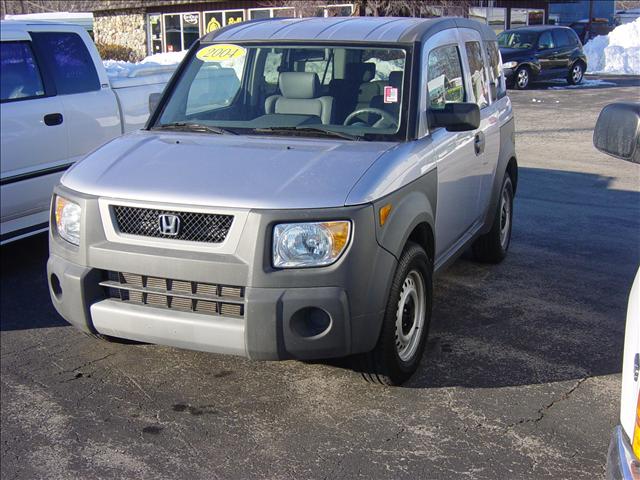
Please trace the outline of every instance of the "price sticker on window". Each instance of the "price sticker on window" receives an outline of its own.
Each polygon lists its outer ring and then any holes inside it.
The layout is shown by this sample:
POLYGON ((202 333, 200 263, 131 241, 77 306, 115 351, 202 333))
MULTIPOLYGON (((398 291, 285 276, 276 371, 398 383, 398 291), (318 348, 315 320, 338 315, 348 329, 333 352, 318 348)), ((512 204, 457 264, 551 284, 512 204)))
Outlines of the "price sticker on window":
POLYGON ((231 44, 217 44, 202 48, 197 52, 196 57, 205 62, 218 62, 238 58, 246 55, 246 49, 240 46, 231 44))
POLYGON ((384 103, 386 104, 393 103, 397 103, 398 101, 398 88, 397 88, 390 86, 385 86, 384 89, 384 103))

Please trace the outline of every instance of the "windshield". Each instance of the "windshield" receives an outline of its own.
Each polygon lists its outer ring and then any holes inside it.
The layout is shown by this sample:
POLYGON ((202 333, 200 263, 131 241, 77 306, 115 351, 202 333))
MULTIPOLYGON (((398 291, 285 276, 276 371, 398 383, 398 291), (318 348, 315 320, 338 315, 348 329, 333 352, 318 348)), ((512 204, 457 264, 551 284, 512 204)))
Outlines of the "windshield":
POLYGON ((517 31, 505 31, 498 35, 498 43, 501 48, 526 49, 531 49, 535 45, 537 38, 537 33, 529 31, 530 32, 525 31, 521 32, 517 31))
POLYGON ((358 48, 342 46, 249 46, 226 44, 200 45, 184 69, 161 114, 152 128, 197 128, 202 131, 214 132, 210 127, 217 127, 217 133, 251 133, 289 135, 326 135, 352 139, 374 139, 379 136, 390 137, 399 135, 403 117, 402 107, 406 51, 398 48, 358 48))

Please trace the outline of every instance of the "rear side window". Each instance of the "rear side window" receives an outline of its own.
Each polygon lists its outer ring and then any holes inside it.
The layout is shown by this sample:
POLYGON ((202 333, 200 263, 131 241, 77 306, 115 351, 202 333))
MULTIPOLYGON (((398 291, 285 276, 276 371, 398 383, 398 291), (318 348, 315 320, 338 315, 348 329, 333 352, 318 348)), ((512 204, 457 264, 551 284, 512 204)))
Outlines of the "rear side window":
POLYGON ((476 102, 481 109, 487 106, 489 101, 488 82, 486 76, 486 71, 484 65, 480 42, 466 42, 465 46, 469 64, 472 86, 476 102))
POLYGON ((558 29, 553 31, 553 36, 557 47, 563 47, 572 46, 576 44, 576 39, 575 34, 569 30, 562 29, 558 29))
POLYGON ((443 109, 446 103, 461 103, 465 101, 465 94, 461 62, 458 48, 454 45, 448 45, 433 49, 429 54, 428 61, 427 82, 428 95, 429 103, 428 107, 434 109, 443 109))
POLYGON ((552 35, 550 31, 546 31, 541 34, 538 41, 538 48, 542 50, 556 48, 556 43, 552 35))
POLYGON ((493 85, 494 88, 490 88, 490 92, 492 95, 494 101, 503 97, 506 95, 506 89, 504 86, 501 78, 503 74, 500 62, 500 57, 498 45, 497 41, 485 41, 485 47, 489 61, 490 81, 493 85))
POLYGON ((0 42, 0 101, 34 98, 45 95, 42 79, 32 51, 29 42, 0 42))
POLYGON ((67 32, 29 32, 39 50, 47 53, 44 57, 55 83, 58 94, 72 94, 100 90, 100 82, 92 58, 81 37, 75 33, 67 32))

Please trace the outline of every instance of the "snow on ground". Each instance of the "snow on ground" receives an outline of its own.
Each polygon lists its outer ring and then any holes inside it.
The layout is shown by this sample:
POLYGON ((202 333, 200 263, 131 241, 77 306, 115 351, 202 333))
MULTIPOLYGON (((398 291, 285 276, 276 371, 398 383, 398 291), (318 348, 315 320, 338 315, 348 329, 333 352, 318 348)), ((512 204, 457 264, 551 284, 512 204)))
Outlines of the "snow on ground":
POLYGON ((621 25, 605 36, 599 36, 589 41, 584 47, 584 51, 587 56, 588 73, 634 74, 640 76, 640 18, 633 22, 621 25))
POLYGON ((123 61, 109 60, 103 60, 103 64, 109 77, 133 77, 151 73, 165 72, 174 70, 187 53, 187 50, 179 52, 171 52, 152 55, 145 58, 140 62, 135 63, 123 61))
POLYGON ((575 85, 571 85, 567 84, 565 80, 556 81, 560 84, 558 86, 554 86, 547 88, 550 90, 581 89, 588 88, 593 88, 611 86, 616 86, 617 83, 599 79, 590 79, 584 78, 580 84, 575 85))

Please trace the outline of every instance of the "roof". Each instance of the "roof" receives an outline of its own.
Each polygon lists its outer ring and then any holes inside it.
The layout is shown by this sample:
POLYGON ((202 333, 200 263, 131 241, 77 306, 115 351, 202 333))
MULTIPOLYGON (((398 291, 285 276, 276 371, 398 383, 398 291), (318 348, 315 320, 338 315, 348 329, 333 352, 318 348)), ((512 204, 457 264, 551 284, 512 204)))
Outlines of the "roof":
POLYGON ((271 40, 280 41, 359 42, 401 43, 411 43, 423 40, 442 30, 453 28, 469 28, 477 30, 483 39, 492 40, 496 38, 492 29, 481 23, 463 18, 449 17, 427 19, 411 17, 310 17, 306 18, 277 18, 247 22, 231 25, 207 34, 202 38, 202 42, 236 41, 234 42, 271 40))
POLYGON ((505 30, 511 32, 513 31, 524 32, 528 31, 533 32, 539 32, 548 30, 553 29, 570 29, 569 27, 557 25, 536 25, 534 26, 521 27, 507 30, 505 30))

